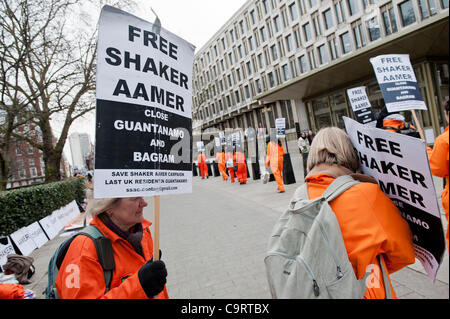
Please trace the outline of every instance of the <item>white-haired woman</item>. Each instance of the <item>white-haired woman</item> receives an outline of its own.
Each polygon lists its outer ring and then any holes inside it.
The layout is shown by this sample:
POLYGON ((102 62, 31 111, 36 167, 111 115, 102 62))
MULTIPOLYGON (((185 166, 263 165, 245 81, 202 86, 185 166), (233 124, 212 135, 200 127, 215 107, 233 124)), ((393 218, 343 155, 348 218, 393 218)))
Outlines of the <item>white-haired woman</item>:
MULTIPOLYGON (((318 132, 311 145, 308 160, 308 174, 306 180, 309 199, 313 199, 321 196, 327 187, 338 177, 344 175, 350 175, 363 182, 352 187, 330 202, 330 205, 338 220, 350 262, 357 278, 362 280, 368 266, 372 264, 378 265, 377 256, 381 255, 388 272, 392 273, 415 261, 411 231, 407 223, 391 200, 383 193, 373 178, 360 173, 360 162, 347 134, 343 130, 336 127, 327 127, 318 132)), ((381 284, 368 287, 364 297, 370 299, 385 299, 384 284, 381 277, 381 284)), ((395 299, 395 292, 392 293, 395 299)))
POLYGON ((143 197, 131 197, 133 198, 89 199, 86 213, 93 217, 90 224, 96 227, 103 235, 111 240, 115 264, 109 291, 106 287, 103 269, 99 261, 96 248, 93 241, 85 235, 78 235, 72 242, 61 265, 56 282, 58 296, 62 299, 96 299, 100 298, 117 299, 143 299, 157 297, 162 299, 169 297, 165 286, 167 273, 165 265, 162 261, 153 261, 153 242, 149 227, 151 223, 143 218, 143 209, 148 205, 143 197))

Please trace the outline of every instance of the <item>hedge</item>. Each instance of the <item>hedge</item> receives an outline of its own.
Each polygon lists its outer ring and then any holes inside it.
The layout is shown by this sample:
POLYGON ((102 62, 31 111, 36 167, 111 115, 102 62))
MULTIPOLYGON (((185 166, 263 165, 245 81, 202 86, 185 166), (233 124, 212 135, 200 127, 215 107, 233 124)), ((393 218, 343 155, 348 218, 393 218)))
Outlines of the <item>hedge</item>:
POLYGON ((15 190, 0 192, 0 236, 5 236, 10 234, 21 228, 29 225, 49 215, 54 211, 68 204, 74 200, 82 203, 85 197, 85 193, 84 178, 71 179, 71 180, 33 186, 15 190))

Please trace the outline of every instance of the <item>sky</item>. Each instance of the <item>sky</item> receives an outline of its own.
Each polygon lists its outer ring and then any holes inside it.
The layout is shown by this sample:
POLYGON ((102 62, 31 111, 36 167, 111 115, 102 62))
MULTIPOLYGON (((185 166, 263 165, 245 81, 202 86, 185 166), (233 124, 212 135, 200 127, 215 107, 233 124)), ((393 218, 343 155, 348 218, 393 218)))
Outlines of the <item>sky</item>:
MULTIPOLYGON (((162 27, 196 46, 196 53, 248 0, 135 0, 139 7, 137 12, 130 12, 143 19, 153 22, 155 17, 151 9, 157 14, 161 22, 162 27)), ((93 111, 86 116, 78 119, 72 125, 68 135, 74 132, 89 134, 93 145, 95 141, 95 112, 93 111)), ((69 143, 67 139, 64 151, 65 155, 72 165, 69 143)), ((57 128, 54 128, 56 132, 57 134, 57 128)))

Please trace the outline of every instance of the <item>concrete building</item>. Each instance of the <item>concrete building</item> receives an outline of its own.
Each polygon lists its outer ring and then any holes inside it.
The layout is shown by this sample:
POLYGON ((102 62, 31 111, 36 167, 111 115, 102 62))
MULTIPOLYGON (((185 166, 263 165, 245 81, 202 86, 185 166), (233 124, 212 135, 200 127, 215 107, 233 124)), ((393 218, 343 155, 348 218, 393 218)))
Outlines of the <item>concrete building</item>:
POLYGON ((73 169, 76 170, 89 170, 87 162, 89 161, 89 157, 91 153, 91 144, 89 135, 86 133, 72 133, 69 137, 69 141, 72 159, 73 169))
MULTIPOLYGON (((317 131, 322 127, 331 125, 344 127, 342 116, 354 117, 346 92, 348 88, 364 85, 375 115, 385 104, 369 58, 384 54, 409 54, 424 101, 428 107, 428 111, 416 111, 428 143, 432 143, 446 124, 441 104, 449 95, 449 8, 449 0, 254 0, 246 2, 228 21, 196 54, 194 60, 193 95, 193 129, 194 135, 208 128, 223 130, 227 128, 275 127, 275 118, 286 117, 287 138, 297 138, 297 132, 310 129, 317 131)), ((411 112, 404 112, 409 121, 411 112)))

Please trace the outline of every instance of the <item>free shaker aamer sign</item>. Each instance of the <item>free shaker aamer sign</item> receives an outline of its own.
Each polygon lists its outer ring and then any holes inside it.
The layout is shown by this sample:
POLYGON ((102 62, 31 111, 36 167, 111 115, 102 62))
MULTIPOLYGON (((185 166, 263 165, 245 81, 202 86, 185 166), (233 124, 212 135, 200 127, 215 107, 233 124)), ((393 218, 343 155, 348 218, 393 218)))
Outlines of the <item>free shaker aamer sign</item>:
POLYGON ((363 124, 367 124, 376 121, 372 110, 371 105, 366 93, 364 85, 363 87, 358 87, 347 90, 347 94, 349 98, 353 111, 358 122, 363 124))
POLYGON ((357 152, 364 173, 375 178, 381 189, 395 204, 409 225, 413 235, 413 241, 416 258, 420 260, 429 277, 434 281, 445 250, 444 234, 433 180, 431 174, 424 142, 420 139, 363 125, 349 118, 344 117, 346 130, 357 152))
POLYGON ((117 9, 105 5, 102 10, 99 22, 98 57, 97 66, 97 88, 94 198, 101 198, 147 196, 181 193, 192 192, 192 143, 191 139, 192 131, 192 72, 194 47, 184 40, 162 28, 155 28, 153 24, 117 9))
POLYGON ((422 98, 412 66, 408 54, 392 54, 388 55, 381 55, 370 59, 385 102, 386 107, 389 112, 395 112, 407 110, 413 110, 417 109, 422 110, 426 110, 427 108, 422 98))

